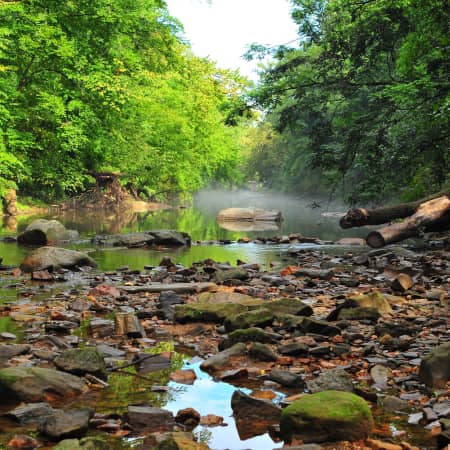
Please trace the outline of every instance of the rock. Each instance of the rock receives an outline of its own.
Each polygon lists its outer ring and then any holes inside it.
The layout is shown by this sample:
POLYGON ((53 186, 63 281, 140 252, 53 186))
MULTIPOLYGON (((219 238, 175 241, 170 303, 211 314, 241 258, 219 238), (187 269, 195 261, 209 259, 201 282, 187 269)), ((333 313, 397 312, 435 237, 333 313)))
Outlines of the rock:
POLYGON ((246 353, 246 347, 244 343, 237 343, 231 347, 226 350, 222 351, 202 362, 200 366, 203 371, 208 372, 214 372, 220 370, 228 364, 231 357, 238 356, 242 355, 246 353))
POLYGON ((102 379, 106 379, 106 369, 103 356, 94 348, 87 347, 80 349, 70 349, 54 359, 54 363, 56 367, 66 372, 81 376, 89 373, 102 379))
POLYGON ((32 437, 27 435, 15 435, 8 443, 6 448, 11 449, 32 450, 38 448, 42 446, 40 442, 32 437))
POLYGON ((192 385, 197 378, 196 374, 195 374, 194 370, 190 369, 186 369, 188 370, 178 370, 174 372, 170 375, 170 379, 175 382, 182 384, 192 385))
POLYGON ((43 424, 47 419, 53 412, 53 408, 47 403, 40 402, 42 403, 33 403, 22 405, 12 410, 7 412, 5 415, 12 418, 16 421, 22 426, 32 424, 43 424))
POLYGON ((22 270, 26 272, 32 272, 38 270, 42 270, 46 269, 53 270, 60 268, 65 268, 72 269, 79 266, 87 266, 96 267, 97 263, 90 257, 84 253, 72 250, 61 248, 47 246, 49 247, 41 247, 35 250, 25 257, 25 258, 21 265, 22 270))
POLYGON ((131 427, 136 430, 157 431, 165 430, 170 431, 174 428, 175 422, 173 415, 170 411, 161 408, 157 408, 146 406, 128 406, 127 420, 131 427))
POLYGON ((221 291, 216 292, 203 292, 198 295, 198 303, 235 303, 245 305, 249 305, 253 304, 260 305, 262 302, 248 295, 235 292, 221 291))
POLYGON ((41 432, 50 437, 56 439, 79 437, 83 435, 87 432, 90 418, 94 415, 94 410, 87 408, 77 409, 64 411, 62 410, 55 410, 53 413, 40 428, 41 432))
POLYGON ((263 327, 271 325, 274 319, 274 316, 271 311, 266 308, 262 307, 254 310, 246 311, 227 317, 224 321, 225 330, 228 332, 233 331, 239 329, 244 329, 252 327, 263 327))
POLYGON ((308 305, 297 299, 293 298, 284 298, 278 300, 266 302, 264 303, 264 307, 270 310, 277 317, 281 315, 290 314, 296 316, 311 316, 313 313, 313 309, 308 305))
POLYGON ((432 388, 439 388, 445 386, 446 382, 450 380, 450 341, 435 348, 426 356, 422 359, 419 371, 419 378, 421 382, 432 388))
POLYGON ((331 390, 305 396, 287 406, 282 412, 280 424, 280 431, 282 439, 290 443, 293 438, 302 440, 306 443, 332 442, 341 440, 354 441, 367 438, 373 426, 373 420, 371 412, 366 402, 361 398, 351 393, 331 390))
POLYGON ((398 445, 374 439, 373 439, 368 438, 366 442, 370 449, 375 450, 402 450, 405 448, 401 445, 398 445))
POLYGON ((96 349, 103 357, 122 358, 126 355, 126 351, 118 349, 114 347, 104 344, 100 344, 96 346, 96 349))
POLYGON ((167 291, 161 293, 159 299, 159 307, 162 312, 163 317, 167 320, 174 321, 174 316, 175 312, 174 305, 184 304, 184 300, 177 294, 173 291, 167 291))
POLYGON ((377 398, 379 406, 385 410, 390 412, 394 412, 406 410, 410 408, 410 406, 407 401, 401 399, 397 397, 389 395, 385 395, 387 396, 377 398))
POLYGON ((312 333, 324 335, 328 336, 332 336, 340 334, 341 330, 336 326, 332 325, 325 321, 312 319, 308 317, 300 317, 295 327, 305 333, 312 333))
POLYGON ((266 433, 270 427, 279 423, 281 415, 281 408, 277 406, 268 400, 255 398, 248 395, 237 389, 233 394, 231 400, 231 406, 235 420, 240 439, 245 440, 251 437, 266 433))
POLYGON ((396 276, 396 277, 391 284, 391 288, 395 291, 402 292, 404 292, 411 288, 414 284, 414 282, 410 275, 409 275, 405 273, 401 273, 396 276))
POLYGON ((367 244, 366 243, 365 239, 353 237, 349 237, 347 238, 343 238, 337 241, 336 244, 346 246, 364 246, 367 244))
POLYGON ((111 450, 111 442, 108 437, 104 438, 103 436, 96 436, 94 437, 87 437, 79 439, 66 439, 60 442, 55 446, 54 445, 53 450, 111 450))
POLYGON ((387 386, 388 380, 392 377, 392 373, 390 369, 382 365, 378 364, 377 364, 370 369, 370 374, 374 382, 375 386, 379 387, 380 388, 386 388, 387 386))
POLYGON ((246 280, 248 277, 248 273, 246 269, 242 267, 234 267, 236 268, 231 268, 227 270, 219 270, 215 272, 214 277, 214 281, 219 283, 223 283, 225 281, 233 279, 242 280, 246 280))
POLYGON ((148 292, 151 293, 160 293, 166 291, 173 291, 179 294, 185 294, 196 293, 213 290, 217 288, 217 284, 209 282, 187 283, 161 283, 155 282, 151 284, 132 286, 122 285, 116 286, 120 289, 131 294, 148 292))
POLYGON ((97 319, 92 319, 89 323, 89 334, 94 338, 100 338, 114 335, 114 321, 106 319, 101 319, 95 318, 97 319))
POLYGON ((187 437, 185 433, 175 432, 177 433, 171 433, 155 446, 151 446, 152 450, 209 450, 209 446, 204 443, 194 441, 193 436, 187 437))
POLYGON ((224 419, 222 416, 218 416, 213 414, 208 414, 206 415, 201 417, 200 424, 207 427, 222 426, 224 425, 224 419))
POLYGON ((312 380, 306 382, 306 384, 309 391, 313 393, 332 390, 339 391, 353 392, 353 388, 352 377, 345 370, 338 368, 322 372, 319 376, 312 380))
POLYGON ((157 354, 139 353, 135 358, 135 366, 141 376, 145 374, 161 370, 165 370, 171 368, 171 357, 163 354, 157 354))
POLYGON ((3 344, 4 345, 0 345, 0 362, 1 364, 2 360, 7 360, 15 356, 25 354, 29 352, 31 347, 29 345, 23 344, 13 344, 9 345, 3 344))
POLYGON ((222 350, 229 348, 237 343, 252 342, 271 343, 275 343, 283 337, 278 334, 265 331, 260 328, 255 327, 251 327, 243 330, 242 329, 236 330, 230 333, 228 337, 219 343, 219 349, 222 350))
POLYGON ((278 350, 282 355, 289 356, 293 356, 304 355, 308 354, 309 350, 309 346, 303 343, 296 342, 292 342, 294 343, 285 344, 278 346, 278 350))
POLYGON ((274 368, 267 376, 267 379, 274 381, 278 383, 283 386, 291 388, 299 388, 303 389, 305 386, 305 382, 301 376, 288 371, 274 368))
POLYGON ((0 369, 0 388, 5 387, 16 394, 22 400, 28 402, 40 402, 55 399, 63 399, 73 397, 88 391, 88 388, 84 381, 73 375, 55 370, 43 368, 31 368, 12 367, 8 368, 0 369))
POLYGON ((136 315, 132 313, 116 313, 114 319, 115 317, 115 334, 121 336, 125 335, 129 337, 140 338, 145 338, 146 334, 144 329, 140 321, 136 315))
POLYGON ((228 317, 241 313, 244 307, 242 305, 235 303, 212 303, 201 302, 197 303, 193 303, 180 305, 175 305, 175 311, 174 320, 179 323, 196 322, 210 322, 221 323, 228 317))
POLYGON ((236 207, 232 208, 227 208, 219 211, 217 217, 217 221, 220 222, 236 221, 243 222, 278 222, 282 221, 282 216, 280 211, 276 210, 272 210, 256 208, 239 208, 236 207))
POLYGON ((196 427, 200 422, 201 417, 199 413, 195 409, 191 408, 184 408, 186 409, 179 410, 175 417, 175 422, 184 425, 186 429, 190 431, 196 427))
POLYGON ((153 230, 149 231, 125 234, 103 235, 98 235, 91 239, 94 244, 113 246, 138 247, 147 246, 166 246, 171 247, 190 246, 191 242, 190 236, 186 233, 173 230, 153 230))
POLYGON ((380 316, 393 313, 391 306, 386 299, 380 292, 374 291, 367 294, 360 294, 349 297, 333 311, 328 316, 327 320, 342 320, 354 318, 367 318, 365 316, 377 320, 380 316), (346 311, 350 309, 357 309, 357 312, 346 311))
POLYGON ((278 357, 270 348, 263 344, 258 342, 254 342, 256 343, 252 343, 249 349, 249 356, 255 360, 260 361, 269 362, 276 361, 278 357))
POLYGON ((17 242, 20 244, 45 245, 59 241, 79 238, 79 233, 75 230, 68 230, 59 221, 53 220, 38 219, 30 223, 24 231, 17 238, 17 242))

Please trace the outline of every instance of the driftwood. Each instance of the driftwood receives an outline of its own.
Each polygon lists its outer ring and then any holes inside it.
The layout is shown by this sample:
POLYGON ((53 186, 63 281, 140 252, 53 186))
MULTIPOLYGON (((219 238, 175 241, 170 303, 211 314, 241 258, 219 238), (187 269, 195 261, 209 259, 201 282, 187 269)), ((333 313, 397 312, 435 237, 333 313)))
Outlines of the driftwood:
POLYGON ((280 211, 276 210, 270 210, 254 208, 228 208, 223 210, 219 211, 217 218, 217 222, 236 221, 261 222, 278 222, 282 221, 282 216, 280 211))
POLYGON ((412 202, 404 203, 391 206, 376 208, 372 209, 358 208, 349 210, 340 220, 340 226, 345 229, 355 227, 359 227, 367 225, 378 225, 386 223, 390 221, 407 217, 413 215, 422 204, 430 200, 443 196, 450 197, 450 187, 431 196, 412 202))
POLYGON ((424 230, 427 226, 431 225, 444 216, 450 209, 450 198, 446 196, 442 196, 424 203, 420 205, 415 213, 401 222, 395 223, 375 231, 370 232, 366 238, 366 242, 372 247, 376 248, 412 237, 418 236, 421 230, 424 230))

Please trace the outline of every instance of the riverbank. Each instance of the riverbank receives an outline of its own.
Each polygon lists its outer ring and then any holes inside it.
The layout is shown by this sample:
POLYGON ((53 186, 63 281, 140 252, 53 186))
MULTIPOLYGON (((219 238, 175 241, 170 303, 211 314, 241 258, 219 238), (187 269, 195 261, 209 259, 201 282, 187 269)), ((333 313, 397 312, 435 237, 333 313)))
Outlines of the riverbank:
MULTIPOLYGON (((2 281, 17 292, 17 299, 1 305, 3 366, 16 368, 41 367, 60 373, 72 372, 82 385, 71 401, 69 392, 42 387, 41 397, 28 398, 18 386, 11 386, 3 409, 2 438, 5 443, 17 434, 39 429, 38 439, 48 447, 67 436, 100 433, 100 439, 110 439, 109 448, 160 448, 161 431, 188 430, 200 420, 204 423, 193 428, 196 436, 210 443, 209 447, 191 443, 192 448, 253 448, 257 450, 279 448, 287 438, 280 427, 281 408, 315 392, 339 389, 356 394, 366 402, 376 421, 366 436, 349 443, 333 433, 313 443, 323 448, 438 448, 445 440, 445 419, 449 416, 448 384, 437 375, 424 375, 421 366, 425 356, 449 340, 448 330, 449 248, 414 252, 401 247, 388 248, 334 256, 325 254, 319 248, 297 250, 290 266, 268 271, 249 261, 241 261, 237 267, 207 259, 185 267, 165 257, 157 266, 130 270, 125 266, 104 272, 93 269, 76 272, 61 270, 57 275, 58 282, 32 281, 13 267, 1 273, 2 281), (251 399, 227 400, 235 418, 222 417, 231 429, 236 429, 237 443, 218 442, 215 426, 221 418, 206 419, 207 414, 218 415, 213 402, 204 410, 205 399, 192 397, 189 406, 195 410, 180 414, 165 407, 203 378, 191 370, 196 361, 212 377, 210 383, 226 383, 232 393, 239 389, 251 394, 251 399), (31 425, 12 412, 21 399, 32 411, 37 401, 49 404, 47 425, 31 425), (64 420, 71 423, 87 407, 83 422, 68 434, 56 432, 53 426, 62 403, 66 406, 64 420), (94 348, 98 366, 87 370, 86 360, 81 360, 85 347, 94 348), (268 413, 261 415, 268 398, 275 409, 268 420, 268 413), (69 350, 74 352, 71 360, 63 365, 60 360, 69 350)), ((299 431, 292 442, 299 442, 303 435, 299 431)))

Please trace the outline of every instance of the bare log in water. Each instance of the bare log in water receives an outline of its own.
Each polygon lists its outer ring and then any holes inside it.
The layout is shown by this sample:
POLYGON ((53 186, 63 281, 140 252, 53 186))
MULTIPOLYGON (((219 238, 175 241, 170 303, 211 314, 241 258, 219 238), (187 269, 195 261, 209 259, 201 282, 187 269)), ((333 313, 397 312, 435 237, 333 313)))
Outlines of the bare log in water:
MULTIPOLYGON (((450 209, 450 198, 445 195, 423 203, 422 203, 412 215, 401 222, 392 224, 375 231, 370 232, 366 239, 367 244, 372 247, 377 248, 412 237, 416 237, 421 231, 428 231, 427 229, 439 222, 441 225, 445 226, 446 218, 450 209)), ((450 221, 448 225, 450 228, 450 221)))

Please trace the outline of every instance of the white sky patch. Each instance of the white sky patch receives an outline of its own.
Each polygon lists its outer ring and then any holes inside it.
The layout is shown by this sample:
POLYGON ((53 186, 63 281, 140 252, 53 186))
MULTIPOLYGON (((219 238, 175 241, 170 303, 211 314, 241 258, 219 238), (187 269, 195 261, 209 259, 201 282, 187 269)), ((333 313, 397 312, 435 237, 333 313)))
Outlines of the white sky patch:
POLYGON ((208 57, 212 60, 217 62, 219 67, 234 69, 239 68, 242 74, 254 80, 257 79, 256 71, 257 61, 247 62, 242 57, 251 43, 275 46, 287 43, 297 38, 297 28, 290 16, 290 5, 288 0, 211 0, 210 4, 205 0, 166 0, 169 11, 172 15, 180 20, 184 26, 186 39, 191 43, 194 53, 201 57, 208 57))

